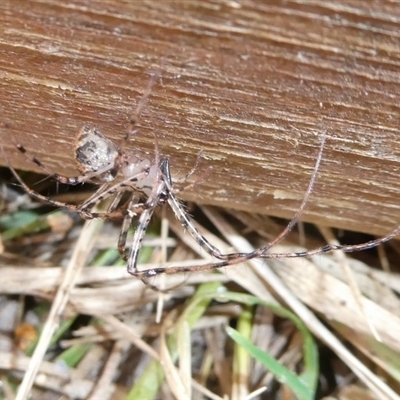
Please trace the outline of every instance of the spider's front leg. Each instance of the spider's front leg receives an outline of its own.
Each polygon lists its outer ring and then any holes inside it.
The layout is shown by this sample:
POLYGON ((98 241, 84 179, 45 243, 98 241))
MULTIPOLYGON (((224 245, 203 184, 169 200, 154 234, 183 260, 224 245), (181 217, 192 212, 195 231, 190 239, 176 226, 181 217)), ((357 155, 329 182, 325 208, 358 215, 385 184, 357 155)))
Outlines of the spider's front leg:
MULTIPOLYGON (((134 276, 138 276, 138 273, 140 273, 137 268, 137 263, 138 257, 147 228, 154 212, 155 208, 146 208, 142 213, 139 218, 138 223, 133 236, 131 246, 127 255, 125 252, 125 246, 124 249, 123 257, 127 262, 127 269, 128 273, 134 276)), ((132 216, 130 219, 132 220, 132 216)), ((125 238, 126 240, 126 233, 125 238)))

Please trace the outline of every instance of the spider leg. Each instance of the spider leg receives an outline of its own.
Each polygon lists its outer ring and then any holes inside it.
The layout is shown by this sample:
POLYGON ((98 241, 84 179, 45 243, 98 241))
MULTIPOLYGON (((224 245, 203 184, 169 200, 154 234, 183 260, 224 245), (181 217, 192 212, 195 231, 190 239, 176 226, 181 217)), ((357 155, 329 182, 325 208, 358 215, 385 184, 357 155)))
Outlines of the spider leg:
POLYGON ((203 236, 200 233, 191 220, 180 202, 174 194, 169 190, 169 194, 168 203, 173 211, 175 215, 182 225, 199 245, 209 254, 214 257, 221 260, 228 259, 232 256, 243 255, 240 253, 226 254, 222 254, 218 248, 213 245, 203 236))
POLYGON ((178 179, 174 179, 174 183, 182 183, 186 182, 189 177, 194 174, 198 167, 201 161, 201 157, 203 153, 203 149, 201 149, 198 154, 194 165, 190 171, 182 178, 178 179))
POLYGON ((160 274, 173 275, 179 273, 189 273, 207 271, 218 269, 228 266, 236 264, 242 263, 256 257, 253 253, 242 253, 246 255, 241 257, 230 260, 223 261, 215 263, 208 263, 200 265, 178 266, 159 267, 141 271, 136 271, 133 275, 139 278, 144 282, 147 282, 147 279, 154 277, 160 274))
MULTIPOLYGON (((150 221, 158 202, 155 198, 150 201, 151 205, 143 211, 139 218, 138 224, 133 237, 128 257, 128 262, 127 269, 128 273, 138 278, 148 287, 153 290, 157 292, 163 293, 167 293, 169 291, 160 289, 153 285, 147 280, 154 275, 146 273, 150 270, 142 271, 137 270, 137 262, 140 249, 148 226, 150 221)), ((162 184, 158 186, 162 188, 162 184)))
MULTIPOLYGON (((129 213, 129 208, 130 199, 121 206, 120 203, 121 199, 124 195, 124 191, 120 191, 122 192, 117 192, 115 197, 112 201, 106 212, 92 212, 90 213, 93 218, 100 218, 114 220, 124 220, 129 213)), ((138 196, 134 193, 130 196, 135 196, 136 204, 130 207, 135 209, 135 215, 136 215, 142 212, 144 208, 144 203, 138 203, 138 196)))
MULTIPOLYGON (((212 170, 214 168, 210 165, 194 182, 180 188, 176 188, 174 185, 173 192, 174 193, 178 193, 192 188, 199 183, 205 180, 206 178, 212 170)), ((194 174, 198 167, 201 161, 201 157, 204 150, 200 150, 197 156, 195 163, 193 167, 184 177, 179 179, 174 179, 172 182, 172 178, 170 179, 171 185, 174 184, 182 184, 186 182, 190 176, 194 174)))
POLYGON ((256 257, 260 257, 264 256, 267 251, 272 247, 282 240, 290 233, 294 226, 298 223, 311 195, 316 181, 317 175, 322 159, 323 151, 326 139, 325 133, 322 138, 319 151, 317 157, 313 172, 308 185, 307 189, 300 206, 297 210, 294 216, 282 232, 272 241, 266 245, 256 250, 257 254, 256 257))
POLYGON ((129 199, 128 204, 126 209, 126 213, 122 223, 120 234, 118 240, 118 245, 117 245, 120 256, 124 261, 128 260, 129 255, 126 251, 126 244, 129 227, 131 226, 133 218, 138 214, 132 210, 137 206, 138 198, 137 194, 132 194, 131 198, 129 199))
POLYGON ((53 206, 67 209, 71 211, 78 212, 78 206, 54 200, 42 195, 35 191, 29 188, 10 164, 9 168, 15 178, 27 194, 31 197, 43 203, 45 203, 49 204, 53 206))
POLYGON ((259 257, 261 258, 274 258, 272 259, 281 258, 311 257, 316 255, 338 250, 345 252, 352 252, 365 250, 373 248, 389 241, 399 235, 400 235, 400 226, 397 226, 393 231, 386 235, 377 239, 372 240, 364 243, 353 245, 327 245, 314 249, 307 251, 302 252, 284 253, 276 253, 266 254, 259 257))
POLYGON ((207 239, 202 236, 194 225, 180 202, 173 192, 172 181, 170 170, 169 159, 165 157, 160 165, 160 170, 163 176, 163 180, 166 191, 167 197, 167 201, 173 211, 175 215, 182 225, 189 233, 198 244, 208 253, 216 258, 220 259, 224 259, 230 255, 223 255, 219 250, 219 249, 212 245, 207 239))
POLYGON ((127 268, 128 273, 134 276, 138 276, 137 274, 141 272, 137 268, 137 261, 138 257, 145 234, 150 221, 156 207, 152 207, 144 210, 141 214, 139 218, 138 223, 133 236, 131 245, 127 259, 128 263, 127 268))
POLYGON ((119 147, 122 152, 126 146, 129 141, 130 137, 138 131, 133 128, 137 125, 141 112, 145 105, 151 93, 152 88, 159 77, 160 76, 160 72, 153 74, 148 82, 147 86, 133 114, 130 118, 131 130, 126 134, 125 134, 120 143, 119 147))
POLYGON ((148 273, 154 270, 139 271, 137 268, 137 262, 140 249, 148 226, 152 216, 156 207, 153 206, 149 208, 146 208, 142 213, 139 219, 137 227, 135 231, 128 257, 128 262, 127 269, 128 273, 138 278, 148 287, 152 290, 161 293, 168 293, 172 288, 164 290, 157 287, 149 282, 149 278, 153 277, 157 274, 148 273))
POLYGON ((121 182, 118 183, 111 186, 107 183, 105 183, 98 188, 91 196, 78 206, 77 212, 80 213, 80 216, 85 219, 101 218, 112 219, 119 219, 124 215, 118 210, 116 210, 120 202, 123 195, 124 195, 124 191, 119 191, 120 185, 121 187, 121 182), (91 212, 91 210, 94 206, 112 195, 115 195, 114 199, 113 199, 106 212, 91 212))
POLYGON ((116 192, 116 193, 110 204, 107 209, 107 213, 111 213, 115 210, 116 210, 124 194, 124 192, 122 191, 120 192, 116 192))
MULTIPOLYGON (((106 184, 101 186, 90 199, 82 203, 83 204, 74 205, 52 199, 42 195, 28 187, 11 165, 9 165, 10 170, 20 185, 29 196, 43 203, 62 208, 78 213, 83 219, 105 218, 108 219, 120 219, 125 216, 125 210, 115 210, 116 205, 113 205, 116 200, 115 198, 112 204, 106 212, 91 212, 91 210, 95 205, 109 197, 118 191, 121 187, 125 188, 129 186, 129 182, 133 182, 148 175, 146 170, 133 177, 127 178, 124 180, 107 188, 106 184)), ((118 203, 122 197, 118 196, 118 203)))
MULTIPOLYGON (((135 277, 140 279, 147 287, 154 291, 161 293, 168 293, 172 288, 164 290, 157 287, 149 282, 149 279, 157 275, 150 273, 154 270, 149 270, 139 271, 137 268, 137 262, 139 253, 147 228, 156 207, 152 207, 144 210, 141 215, 139 219, 137 227, 135 231, 128 257, 128 262, 127 269, 128 273, 135 277)), ((161 268, 163 273, 166 268, 161 268)))
MULTIPOLYGON (((222 260, 231 260, 240 259, 248 255, 245 253, 238 253, 222 254, 219 249, 214 246, 205 238, 201 235, 190 219, 177 198, 171 193, 168 201, 175 214, 182 224, 188 231, 197 243, 206 251, 215 258, 222 260)), ((260 248, 254 252, 250 253, 251 258, 259 257, 289 234, 298 221, 306 205, 314 187, 318 171, 322 158, 323 150, 325 143, 325 136, 323 136, 317 158, 307 190, 300 206, 295 215, 283 231, 271 242, 265 246, 260 248)), ((170 182, 166 182, 167 187, 170 182)))

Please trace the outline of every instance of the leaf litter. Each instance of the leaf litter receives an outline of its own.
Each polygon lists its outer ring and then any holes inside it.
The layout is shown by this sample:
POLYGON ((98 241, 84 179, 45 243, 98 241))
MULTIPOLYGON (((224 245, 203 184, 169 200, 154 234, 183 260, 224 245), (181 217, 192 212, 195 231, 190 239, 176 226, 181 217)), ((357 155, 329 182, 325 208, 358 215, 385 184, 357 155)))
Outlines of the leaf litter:
MULTIPOLYGON (((238 355, 243 347, 230 339, 228 327, 233 327, 264 354, 272 355, 298 376, 305 372, 318 378, 319 386, 302 392, 305 398, 331 396, 350 399, 362 395, 366 398, 398 399, 400 374, 398 362, 400 329, 399 300, 400 280, 398 274, 379 268, 379 259, 373 251, 363 254, 363 262, 343 255, 319 255, 310 259, 254 260, 213 273, 200 273, 157 277, 157 286, 172 290, 165 293, 155 292, 127 273, 115 254, 118 226, 107 221, 100 230, 101 221, 82 222, 62 210, 51 211, 29 200, 10 186, 3 186, 0 224, 2 232, 0 296, 1 345, 0 349, 1 389, 3 398, 27 398, 30 392, 33 399, 73 398, 78 399, 132 399, 205 398, 220 399, 226 396, 231 399, 270 398, 285 394, 293 395, 291 383, 266 367, 245 349, 244 355, 238 355), (311 370, 305 358, 315 347, 304 348, 307 335, 296 323, 274 310, 273 306, 290 308, 317 341, 319 353, 311 370), (232 292, 257 299, 258 303, 248 304, 249 299, 234 301, 227 295, 232 292), (265 307, 264 302, 271 303, 271 310, 265 307)), ((193 209, 197 221, 205 224, 212 232, 198 224, 201 234, 224 251, 248 252, 284 227, 284 222, 268 217, 204 207, 193 209)), ((148 251, 138 267, 148 269, 160 265, 202 264, 211 258, 183 232, 178 221, 167 213, 165 217, 170 227, 167 238, 158 236, 160 222, 153 224, 144 245, 148 251), (162 246, 167 249, 168 259, 162 254, 162 246)), ((273 249, 278 252, 302 251, 297 232, 292 232, 284 243, 273 249)), ((307 248, 323 245, 322 239, 306 227, 302 241, 307 248)), ((393 268, 398 249, 387 245, 389 265, 393 268)))

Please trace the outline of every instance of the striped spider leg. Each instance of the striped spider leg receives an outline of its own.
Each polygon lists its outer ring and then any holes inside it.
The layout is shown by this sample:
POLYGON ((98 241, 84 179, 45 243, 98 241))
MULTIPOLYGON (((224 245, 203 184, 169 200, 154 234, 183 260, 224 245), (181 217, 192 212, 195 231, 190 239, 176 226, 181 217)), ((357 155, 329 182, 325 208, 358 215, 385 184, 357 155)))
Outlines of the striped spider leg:
MULTIPOLYGON (((184 209, 175 195, 169 170, 169 164, 166 164, 162 170, 164 181, 164 185, 167 195, 167 201, 184 228, 188 231, 201 247, 211 255, 221 261, 215 262, 211 262, 201 265, 192 265, 181 267, 173 266, 154 268, 146 270, 140 271, 134 267, 129 270, 130 273, 146 282, 149 278, 154 277, 160 274, 166 274, 170 275, 180 273, 188 273, 213 270, 245 262, 254 258, 267 259, 309 257, 316 255, 338 250, 346 252, 352 252, 366 250, 375 247, 388 241, 400 234, 400 226, 396 227, 393 231, 383 237, 363 243, 355 245, 327 245, 307 251, 286 253, 269 253, 269 250, 288 235, 298 221, 305 207, 312 192, 321 160, 325 141, 325 137, 323 137, 314 169, 306 192, 302 202, 299 208, 292 219, 285 228, 274 240, 263 246, 249 253, 237 253, 223 254, 205 238, 203 237, 192 223, 184 209)), ((142 213, 141 218, 146 218, 142 213)))

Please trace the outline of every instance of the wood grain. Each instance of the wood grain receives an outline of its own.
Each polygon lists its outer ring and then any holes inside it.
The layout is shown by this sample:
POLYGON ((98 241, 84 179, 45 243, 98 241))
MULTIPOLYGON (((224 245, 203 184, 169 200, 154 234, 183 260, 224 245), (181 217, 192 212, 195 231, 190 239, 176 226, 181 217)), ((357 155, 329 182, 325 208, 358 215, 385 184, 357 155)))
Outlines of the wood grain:
POLYGON ((192 167, 199 149, 205 150, 200 172, 213 165, 213 170, 206 179, 181 196, 187 200, 291 218, 301 201, 311 175, 322 134, 328 137, 316 187, 302 220, 383 235, 400 223, 400 149, 398 129, 400 125, 400 7, 395 2, 325 1, 157 1, 78 0, 65 2, 8 0, 0 2, 0 137, 5 153, 14 167, 38 170, 15 150, 14 142, 20 142, 56 172, 74 176, 73 139, 85 121, 93 124, 117 142, 129 128, 129 120, 153 73, 160 75, 143 110, 131 150, 154 156, 154 134, 158 140, 162 153, 170 155, 173 173, 183 173, 192 167))

